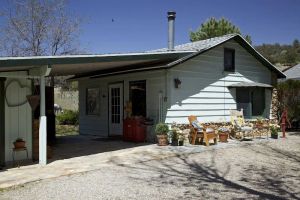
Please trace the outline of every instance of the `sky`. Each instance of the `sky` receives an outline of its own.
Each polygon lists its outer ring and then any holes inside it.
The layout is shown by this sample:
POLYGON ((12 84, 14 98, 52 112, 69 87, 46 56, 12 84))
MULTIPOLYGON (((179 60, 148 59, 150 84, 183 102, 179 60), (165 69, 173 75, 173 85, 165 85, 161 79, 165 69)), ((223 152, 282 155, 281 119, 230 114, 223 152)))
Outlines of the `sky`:
POLYGON ((69 0, 67 9, 74 14, 82 17, 82 24, 80 34, 80 45, 87 53, 104 53, 137 52, 166 47, 167 45, 167 11, 171 10, 176 11, 175 34, 175 44, 180 44, 189 42, 189 30, 195 30, 210 17, 214 17, 218 18, 225 17, 240 28, 242 34, 249 34, 252 38, 253 44, 256 45, 264 43, 276 43, 287 44, 292 42, 296 38, 300 39, 300 0, 198 0, 69 0))

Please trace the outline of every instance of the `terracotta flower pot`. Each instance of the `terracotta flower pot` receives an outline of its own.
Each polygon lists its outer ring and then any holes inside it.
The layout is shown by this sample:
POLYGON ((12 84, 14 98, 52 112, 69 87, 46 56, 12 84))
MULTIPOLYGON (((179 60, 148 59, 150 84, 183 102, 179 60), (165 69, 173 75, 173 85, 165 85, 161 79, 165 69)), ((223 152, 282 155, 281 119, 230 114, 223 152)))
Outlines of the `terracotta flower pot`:
POLYGON ((220 134, 219 132, 219 141, 222 142, 228 142, 228 133, 221 132, 220 134))
POLYGON ((17 149, 26 147, 25 146, 25 141, 17 141, 12 144, 14 144, 14 148, 17 149))
POLYGON ((157 135, 158 145, 160 146, 164 146, 168 145, 168 139, 167 135, 157 135))

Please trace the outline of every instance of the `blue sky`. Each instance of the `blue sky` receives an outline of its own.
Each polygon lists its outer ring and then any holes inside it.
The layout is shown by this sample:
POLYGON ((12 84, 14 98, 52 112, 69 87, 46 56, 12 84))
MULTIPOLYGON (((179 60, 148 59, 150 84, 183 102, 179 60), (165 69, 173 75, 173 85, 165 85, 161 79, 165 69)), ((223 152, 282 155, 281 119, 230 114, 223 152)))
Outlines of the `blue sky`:
POLYGON ((178 44, 189 42, 189 30, 194 30, 209 17, 224 17, 229 19, 241 29, 242 33, 251 35, 252 39, 254 45, 265 43, 290 43, 296 38, 300 38, 300 0, 190 0, 69 0, 68 9, 75 14, 80 15, 83 19, 82 29, 80 35, 80 44, 87 52, 93 53, 133 52, 166 47, 167 45, 167 11, 172 10, 177 11, 175 37, 175 43, 178 44))

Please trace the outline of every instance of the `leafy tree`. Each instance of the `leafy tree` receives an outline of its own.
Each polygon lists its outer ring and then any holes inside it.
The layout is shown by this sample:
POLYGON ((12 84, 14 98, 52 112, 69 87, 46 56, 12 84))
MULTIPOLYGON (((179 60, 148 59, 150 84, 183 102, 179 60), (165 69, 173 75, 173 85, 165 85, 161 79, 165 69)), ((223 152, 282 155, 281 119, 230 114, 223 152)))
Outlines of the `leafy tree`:
MULTIPOLYGON (((190 34, 190 39, 193 43, 195 41, 207 39, 233 33, 241 34, 241 32, 239 28, 233 24, 227 19, 223 18, 219 19, 219 20, 213 17, 211 17, 205 22, 201 24, 201 25, 195 32, 191 31, 190 34)), ((245 39, 250 43, 252 42, 250 37, 249 35, 245 35, 245 39)))

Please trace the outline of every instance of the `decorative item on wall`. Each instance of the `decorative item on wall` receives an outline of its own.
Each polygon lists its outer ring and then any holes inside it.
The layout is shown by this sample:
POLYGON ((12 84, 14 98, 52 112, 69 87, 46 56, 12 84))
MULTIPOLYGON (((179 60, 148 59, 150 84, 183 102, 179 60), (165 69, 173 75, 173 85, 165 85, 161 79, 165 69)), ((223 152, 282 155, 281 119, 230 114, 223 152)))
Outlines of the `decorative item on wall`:
POLYGON ((99 88, 87 88, 86 95, 86 114, 89 115, 99 115, 100 113, 100 104, 99 100, 100 93, 99 88))
POLYGON ((179 78, 175 78, 174 80, 175 88, 179 88, 179 87, 181 84, 181 80, 179 78))
POLYGON ((22 85, 20 81, 13 79, 15 80, 12 80, 6 85, 5 90, 5 99, 8 106, 9 107, 16 107, 21 106, 27 103, 27 98, 25 97, 31 93, 31 91, 30 87, 26 86, 27 85, 22 85), (14 87, 18 87, 19 91, 22 90, 20 91, 24 90, 24 92, 19 92, 18 95, 19 98, 16 98, 12 96, 8 96, 8 94, 9 88, 13 88, 14 87), (21 95, 19 94, 25 94, 23 95, 19 96, 21 95))
POLYGON ((35 89, 32 95, 28 95, 26 96, 27 100, 29 103, 33 111, 37 108, 40 103, 40 95, 38 95, 36 90, 37 88, 36 86, 35 89))

